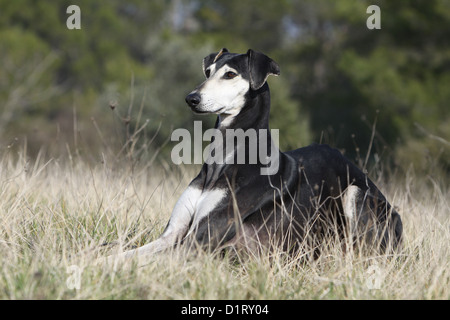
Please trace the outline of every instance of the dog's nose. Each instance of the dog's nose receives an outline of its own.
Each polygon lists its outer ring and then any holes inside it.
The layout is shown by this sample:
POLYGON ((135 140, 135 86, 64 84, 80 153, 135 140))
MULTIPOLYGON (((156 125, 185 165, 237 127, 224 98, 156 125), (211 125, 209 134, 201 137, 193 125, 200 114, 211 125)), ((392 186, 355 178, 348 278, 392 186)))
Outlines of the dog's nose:
POLYGON ((198 106, 201 100, 201 96, 197 93, 192 93, 188 95, 187 95, 186 99, 185 99, 187 103, 190 107, 194 107, 198 106))

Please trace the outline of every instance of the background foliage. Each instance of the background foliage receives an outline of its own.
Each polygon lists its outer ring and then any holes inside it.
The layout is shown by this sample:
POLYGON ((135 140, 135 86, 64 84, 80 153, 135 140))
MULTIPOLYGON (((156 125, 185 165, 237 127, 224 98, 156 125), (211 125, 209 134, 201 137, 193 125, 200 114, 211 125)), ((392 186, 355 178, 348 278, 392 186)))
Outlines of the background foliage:
POLYGON ((201 59, 225 46, 233 52, 245 52, 249 48, 264 52, 276 60, 281 66, 282 76, 269 80, 273 97, 271 127, 280 129, 281 149, 295 148, 314 142, 325 142, 339 148, 356 161, 364 159, 374 132, 370 161, 381 159, 404 169, 429 170, 430 161, 438 172, 448 175, 450 160, 450 49, 448 31, 450 27, 450 2, 445 0, 385 1, 343 0, 337 1, 311 0, 257 1, 215 0, 173 1, 117 0, 105 2, 96 1, 0 0, 0 152, 16 147, 26 141, 31 156, 44 148, 50 156, 56 157, 69 150, 97 160, 105 149, 120 154, 124 145, 141 150, 138 157, 150 157, 157 150, 170 149, 170 133, 175 128, 191 128, 194 119, 214 123, 214 117, 194 118, 185 105, 183 97, 202 81, 201 59), (81 30, 68 30, 66 7, 75 3, 81 7, 81 30), (366 27, 367 7, 376 3, 381 9, 381 30, 371 30, 366 27))

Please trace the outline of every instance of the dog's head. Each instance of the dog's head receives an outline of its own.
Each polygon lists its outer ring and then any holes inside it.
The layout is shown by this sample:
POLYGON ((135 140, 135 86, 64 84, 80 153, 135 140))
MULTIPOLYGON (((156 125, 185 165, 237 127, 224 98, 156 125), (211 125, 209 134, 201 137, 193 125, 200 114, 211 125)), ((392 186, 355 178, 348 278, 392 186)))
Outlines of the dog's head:
POLYGON ((238 114, 245 104, 248 94, 250 90, 257 91, 265 84, 269 75, 280 75, 280 70, 278 64, 264 54, 250 50, 245 54, 229 53, 227 49, 223 48, 220 52, 211 54, 204 58, 203 63, 203 70, 206 80, 186 97, 186 101, 193 111, 197 113, 210 113, 234 116, 238 114))

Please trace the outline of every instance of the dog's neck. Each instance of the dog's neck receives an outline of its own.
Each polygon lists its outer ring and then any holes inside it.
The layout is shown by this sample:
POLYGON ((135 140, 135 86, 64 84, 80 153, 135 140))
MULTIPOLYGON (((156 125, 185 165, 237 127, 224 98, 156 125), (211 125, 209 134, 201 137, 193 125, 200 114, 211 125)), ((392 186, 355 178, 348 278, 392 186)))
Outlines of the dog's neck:
POLYGON ((215 150, 221 150, 224 161, 222 164, 212 161, 205 161, 203 169, 206 174, 205 179, 205 187, 214 185, 219 178, 225 171, 228 168, 234 171, 233 166, 227 166, 232 158, 234 164, 252 167, 251 171, 246 172, 254 172, 254 175, 259 175, 262 168, 267 168, 267 158, 261 160, 260 153, 269 156, 272 161, 278 162, 280 151, 276 146, 272 139, 269 128, 270 98, 270 93, 267 83, 262 88, 257 91, 249 91, 246 103, 237 116, 232 119, 224 119, 219 115, 215 128, 221 131, 221 139, 213 140, 210 146, 215 150), (249 142, 246 138, 244 143, 238 141, 236 145, 230 149, 227 145, 227 131, 236 132, 241 129, 243 132, 252 134, 258 140, 249 142), (239 163, 238 158, 240 154, 245 154, 245 164, 239 163), (251 156, 256 157, 256 163, 249 161, 251 156), (261 147, 265 147, 266 151, 260 151, 261 147))
POLYGON ((247 94, 246 103, 237 115, 233 116, 229 116, 219 115, 215 127, 223 132, 227 129, 242 129, 245 131, 249 129, 253 129, 257 130, 262 129, 269 129, 270 98, 270 93, 268 84, 266 83, 257 91, 250 90, 247 94))

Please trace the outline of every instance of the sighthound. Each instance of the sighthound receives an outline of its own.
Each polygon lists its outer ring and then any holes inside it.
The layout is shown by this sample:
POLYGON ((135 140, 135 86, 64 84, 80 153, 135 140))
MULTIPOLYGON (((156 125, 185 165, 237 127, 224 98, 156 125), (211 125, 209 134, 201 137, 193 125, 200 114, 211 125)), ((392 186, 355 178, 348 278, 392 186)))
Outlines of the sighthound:
MULTIPOLYGON (((210 250, 229 247, 248 250, 258 250, 275 246, 290 252, 295 252, 308 244, 314 250, 319 251, 321 243, 330 236, 345 240, 350 244, 364 243, 380 251, 396 250, 401 240, 402 222, 398 214, 371 180, 359 169, 338 151, 326 145, 313 145, 282 153, 274 144, 269 132, 265 135, 255 135, 255 142, 238 141, 233 148, 227 148, 225 139, 213 139, 211 146, 216 150, 222 150, 223 161, 206 161, 197 177, 192 181, 176 203, 166 228, 158 239, 139 248, 124 252, 110 258, 124 258, 137 257, 140 265, 155 253, 179 245, 199 245, 210 250), (248 162, 252 152, 261 148, 270 153, 274 170, 261 174, 268 164, 264 159, 248 162), (246 162, 226 161, 235 158, 244 150, 246 162)), ((229 53, 225 48, 219 52, 208 55, 203 61, 203 71, 207 79, 186 97, 186 101, 193 112, 200 114, 217 114, 216 129, 225 134, 226 130, 269 130, 270 92, 266 80, 271 75, 280 75, 279 65, 264 54, 250 50, 244 54, 229 53)))

